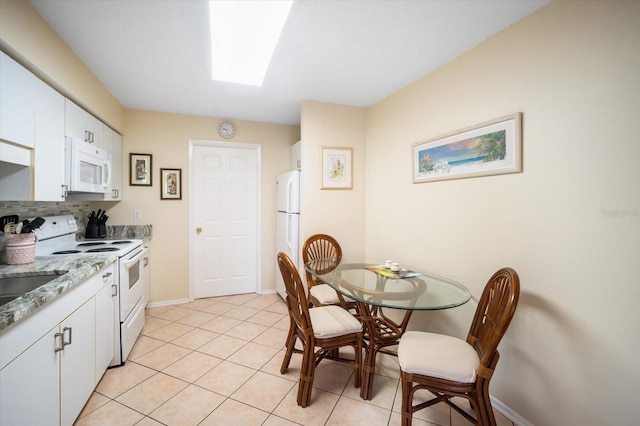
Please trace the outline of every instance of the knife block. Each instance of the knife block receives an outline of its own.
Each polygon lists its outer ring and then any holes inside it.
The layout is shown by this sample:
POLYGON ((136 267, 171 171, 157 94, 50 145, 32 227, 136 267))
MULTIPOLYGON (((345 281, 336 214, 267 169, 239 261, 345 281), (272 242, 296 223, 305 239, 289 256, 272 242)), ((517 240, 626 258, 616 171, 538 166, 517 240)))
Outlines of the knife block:
POLYGON ((86 225, 85 236, 85 238, 99 238, 99 225, 97 224, 91 223, 86 225))

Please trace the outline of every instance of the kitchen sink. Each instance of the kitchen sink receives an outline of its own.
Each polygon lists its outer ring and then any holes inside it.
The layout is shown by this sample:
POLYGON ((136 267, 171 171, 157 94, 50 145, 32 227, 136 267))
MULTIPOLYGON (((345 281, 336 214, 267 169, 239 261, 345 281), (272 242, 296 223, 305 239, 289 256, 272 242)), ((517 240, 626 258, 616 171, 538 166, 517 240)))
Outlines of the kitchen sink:
POLYGON ((53 280, 68 272, 66 271, 54 271, 35 276, 21 276, 0 278, 0 305, 6 304, 12 300, 21 296, 53 280))

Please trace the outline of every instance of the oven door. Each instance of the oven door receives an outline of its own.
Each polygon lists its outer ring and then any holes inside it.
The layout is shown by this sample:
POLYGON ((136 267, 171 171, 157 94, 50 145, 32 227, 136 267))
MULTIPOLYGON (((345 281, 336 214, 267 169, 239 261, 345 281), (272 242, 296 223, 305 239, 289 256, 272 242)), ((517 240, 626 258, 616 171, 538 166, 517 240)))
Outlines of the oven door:
POLYGON ((148 258, 149 249, 145 247, 141 246, 120 259, 120 275, 119 279, 120 301, 120 322, 124 322, 131 313, 135 306, 143 297, 146 287, 145 283, 147 275, 145 269, 145 258, 148 258))

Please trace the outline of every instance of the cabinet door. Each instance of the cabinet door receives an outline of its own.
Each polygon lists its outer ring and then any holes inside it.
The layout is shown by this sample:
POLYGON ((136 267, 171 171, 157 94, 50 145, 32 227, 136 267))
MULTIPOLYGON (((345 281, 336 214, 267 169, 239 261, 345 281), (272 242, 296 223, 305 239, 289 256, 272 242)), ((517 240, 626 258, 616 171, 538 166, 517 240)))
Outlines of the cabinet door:
POLYGON ((110 364, 114 356, 115 322, 115 313, 117 297, 113 288, 114 284, 112 271, 104 271, 103 276, 107 283, 102 290, 96 294, 96 359, 95 384, 97 384, 110 364), (111 274, 107 278, 106 274, 111 274))
POLYGON ((65 126, 65 135, 93 144, 100 148, 104 148, 103 140, 104 136, 104 124, 70 100, 66 98, 65 103, 66 107, 65 126))
POLYGON ((122 138, 120 134, 114 132, 111 153, 111 160, 112 180, 111 184, 112 188, 112 200, 118 201, 122 200, 122 138))
POLYGON ((122 200, 122 168, 121 164, 122 142, 122 136, 105 125, 104 132, 104 149, 108 151, 110 155, 110 182, 107 193, 103 195, 103 200, 110 201, 118 201, 122 200))
POLYGON ((292 145, 291 148, 291 170, 301 170, 301 143, 299 140, 298 142, 292 145))
POLYGON ((0 52, 0 138, 29 147, 34 147, 35 88, 37 78, 33 74, 2 52, 0 52))
POLYGON ((34 171, 34 201, 64 201, 65 197, 64 185, 65 161, 64 131, 65 119, 65 102, 64 97, 43 82, 38 80, 36 84, 35 142, 34 171))
POLYGON ((63 339, 66 343, 63 350, 59 352, 60 356, 60 404, 61 410, 60 421, 62 425, 71 425, 80 413, 83 407, 91 395, 95 387, 95 314, 96 310, 95 297, 92 297, 60 324, 60 331, 63 335, 63 339))
POLYGON ((143 267, 141 280, 144 285, 143 299, 143 303, 146 308, 150 300, 150 275, 149 254, 143 258, 143 267))
POLYGON ((58 353, 54 352, 57 342, 55 335, 58 331, 58 327, 56 326, 5 367, 0 372, 0 425, 59 425, 60 395, 59 380, 58 353))

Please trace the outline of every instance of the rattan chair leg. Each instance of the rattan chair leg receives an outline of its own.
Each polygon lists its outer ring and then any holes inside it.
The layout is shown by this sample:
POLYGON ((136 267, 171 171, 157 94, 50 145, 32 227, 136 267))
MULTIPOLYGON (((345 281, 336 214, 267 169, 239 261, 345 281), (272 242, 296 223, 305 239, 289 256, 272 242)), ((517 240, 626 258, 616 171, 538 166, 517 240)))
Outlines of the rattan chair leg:
POLYGON ((295 325, 291 319, 291 323, 287 338, 286 345, 285 343, 286 348, 286 352, 280 370, 281 374, 284 374, 287 370, 293 353, 296 340, 295 325))
POLYGON ((401 375, 402 396, 401 403, 401 422, 402 426, 412 426, 412 404, 413 394, 412 389, 413 385, 411 381, 405 378, 406 373, 402 372, 401 375))
POLYGON ((307 407, 310 404, 314 378, 315 368, 316 364, 315 359, 315 355, 313 352, 314 348, 305 344, 302 363, 298 391, 298 404, 303 408, 307 407))

